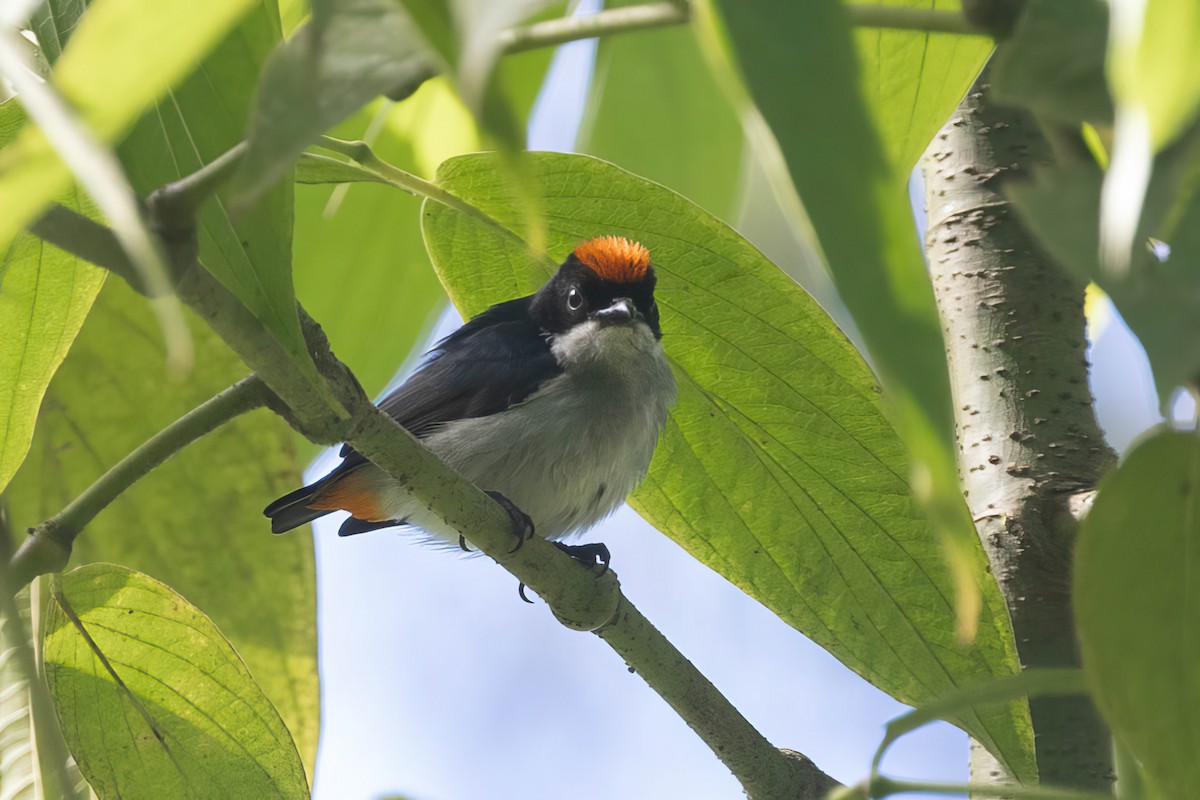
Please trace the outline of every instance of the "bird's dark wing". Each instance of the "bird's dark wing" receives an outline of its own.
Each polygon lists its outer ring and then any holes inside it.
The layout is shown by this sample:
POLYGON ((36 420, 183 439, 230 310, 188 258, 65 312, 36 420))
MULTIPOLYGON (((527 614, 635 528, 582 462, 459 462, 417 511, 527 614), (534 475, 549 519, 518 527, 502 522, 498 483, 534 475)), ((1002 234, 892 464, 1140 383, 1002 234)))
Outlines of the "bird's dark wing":
MULTIPOLYGON (((532 395, 541 385, 561 372, 545 337, 529 317, 530 296, 495 305, 475 317, 442 341, 431 351, 429 359, 401 386, 378 405, 415 436, 422 437, 441 423, 458 419, 487 416, 502 411, 532 395)), ((343 457, 351 452, 349 447, 343 447, 343 457)))

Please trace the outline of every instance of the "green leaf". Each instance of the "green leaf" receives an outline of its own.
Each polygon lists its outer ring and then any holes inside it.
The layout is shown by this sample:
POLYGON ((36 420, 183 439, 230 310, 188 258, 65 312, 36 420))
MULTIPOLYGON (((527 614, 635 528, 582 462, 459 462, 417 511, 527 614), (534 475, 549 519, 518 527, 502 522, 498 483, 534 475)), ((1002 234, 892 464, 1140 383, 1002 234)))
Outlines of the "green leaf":
POLYGON ((249 126, 249 147, 233 183, 233 195, 238 206, 247 206, 285 175, 305 148, 325 132, 382 93, 401 100, 435 73, 435 65, 418 31, 395 0, 338 0, 317 43, 311 25, 304 26, 275 51, 262 70, 249 126))
MULTIPOLYGON (((858 80, 864 102, 873 120, 888 163, 897 182, 904 183, 929 143, 966 93, 991 53, 993 45, 989 38, 864 27, 854 29, 854 43, 858 58, 858 80)), ((883 5, 919 9, 960 10, 961 0, 886 0, 883 5)), ((851 100, 854 90, 844 83, 845 76, 839 76, 837 82, 851 100)), ((787 130, 781 134, 790 140, 803 133, 799 131, 787 130)), ((790 35, 782 25, 773 35, 777 38, 790 35)), ((790 159, 793 146, 780 141, 790 159)), ((822 34, 815 31, 803 35, 814 39, 822 34)), ((841 44, 836 39, 822 46, 829 47, 841 44)), ((784 91, 784 85, 778 84, 774 91, 784 91)), ((865 137, 856 137, 859 144, 865 137)))
POLYGON ((453 67, 458 61, 458 45, 454 15, 448 0, 400 0, 401 5, 420 32, 425 41, 438 56, 446 67, 453 67))
POLYGON ((1105 290, 1140 341, 1150 361, 1162 406, 1166 408, 1177 387, 1200 380, 1200 249, 1194 233, 1200 223, 1200 198, 1179 197, 1178 180, 1187 171, 1179 156, 1189 155, 1168 150, 1157 159, 1128 272, 1119 273, 1101 269, 1099 260, 1102 174, 1095 166, 1079 165, 1040 171, 1035 181, 1013 182, 1005 188, 1025 223, 1060 264, 1105 290), (1171 242, 1171 253, 1164 263, 1146 249, 1147 236, 1171 242))
MULTIPOLYGON (((94 134, 109 143, 120 137, 139 115, 182 77, 227 33, 251 7, 253 0, 214 0, 202 3, 145 3, 140 0, 96 0, 80 21, 54 70, 54 84, 94 134), (138 58, 113 58, 113 53, 136 53, 138 58)), ((39 129, 28 125, 15 140, 0 150, 0 208, 0 248, 9 246, 14 236, 69 187, 70 173, 39 129)))
POLYGON ((234 649, 209 618, 174 590, 146 575, 112 564, 94 564, 65 573, 50 603, 43 644, 46 675, 69 746, 91 786, 102 799, 128 797, 215 797, 308 798, 304 767, 285 725, 234 649))
POLYGON ((674 189, 719 217, 732 220, 737 205, 744 155, 744 140, 738 115, 726 98, 703 57, 694 27, 684 27, 607 37, 600 40, 585 119, 580 131, 577 150, 609 161, 674 189))
MULTIPOLYGON (((649 474, 631 502, 650 522, 880 688, 905 702, 924 703, 984 677, 1012 674, 1016 663, 1003 604, 995 593, 986 595, 982 627, 973 646, 955 642, 951 581, 929 527, 911 503, 906 454, 885 414, 877 383, 859 355, 814 301, 735 232, 671 190, 592 158, 546 153, 526 157, 546 202, 550 252, 562 257, 578 242, 599 234, 627 235, 648 245, 655 260, 667 350, 681 390, 649 474)), ((440 274, 458 308, 468 317, 493 303, 533 291, 551 275, 555 264, 534 259, 513 232, 519 229, 521 212, 490 156, 452 158, 439 170, 438 183, 487 215, 483 219, 426 202, 424 217, 426 240, 440 274)), ((957 721, 1008 760, 1027 770, 1028 720, 1022 705, 966 713, 957 721)))
MULTIPOLYGON (((219 44, 191 76, 170 91, 168 99, 146 114, 120 147, 120 155, 136 190, 143 194, 207 165, 243 139, 257 74, 281 37, 278 15, 273 0, 261 0, 244 21, 219 44)), ((262 195, 255 205, 234 215, 228 187, 202 205, 198 217, 199 258, 202 264, 228 288, 285 347, 299 370, 316 375, 299 327, 291 274, 292 186, 286 181, 262 195)))
MULTIPOLYGON (((959 100, 957 91, 938 87, 966 86, 985 53, 975 50, 973 58, 957 58, 951 50, 926 67, 921 59, 932 50, 929 35, 921 46, 875 60, 875 74, 885 70, 907 75, 930 94, 918 92, 901 115, 891 97, 897 93, 880 76, 866 82, 871 105, 864 101, 864 83, 845 7, 834 0, 780 6, 763 0, 724 1, 725 18, 749 91, 775 134, 841 296, 863 336, 884 381, 914 465, 916 496, 944 543, 944 554, 954 573, 960 639, 971 639, 980 605, 996 603, 994 582, 981 570, 976 535, 958 483, 949 388, 940 327, 905 188, 913 156, 923 148, 959 100), (885 153, 881 140, 900 140, 885 153), (800 81, 780 80, 783 75, 804 76, 800 81)), ((1019 776, 1032 777, 1031 755, 1021 764, 1010 764, 1019 776)))
POLYGON ((1200 48, 1200 5, 1191 0, 1111 0, 1111 49, 1108 55, 1109 78, 1116 101, 1134 113, 1145 116, 1153 151, 1161 150, 1192 122, 1200 105, 1200 70, 1180 66, 1191 64, 1200 48))
POLYGON ((87 6, 86 0, 44 0, 35 10, 31 20, 31 24, 43 53, 52 66, 61 55, 67 41, 87 6))
POLYGON ((0 796, 8 800, 40 800, 44 795, 38 783, 38 766, 30 685, 22 661, 22 655, 26 655, 30 664, 34 662, 32 642, 28 638, 28 591, 13 598, 23 623, 18 626, 0 614, 0 695, 0 766, 0 796))
POLYGON ((1194 434, 1163 431, 1134 449, 1114 473, 1105 478, 1080 532, 1075 558, 1073 599, 1085 672, 1097 703, 1114 734, 1139 759, 1156 791, 1166 798, 1194 797, 1200 784, 1200 730, 1195 723, 1196 710, 1200 707, 1200 671, 1196 667, 1200 646, 1200 594, 1194 590, 1200 570, 1200 441, 1194 434))
POLYGON ((1028 107, 1044 118, 1075 125, 1085 121, 1111 123, 1113 108, 1105 74, 1105 57, 1108 33, 1108 4, 1102 0, 1030 0, 1012 37, 999 45, 990 71, 996 100, 1028 107))
MULTIPOLYGON (((0 260, 0 493, 7 486, 28 452, 38 411, 48 383, 65 356, 104 281, 106 273, 26 233, 18 236, 0 260)), ((0 146, 7 142, 19 127, 23 116, 15 100, 0 104, 0 146)), ((80 212, 91 207, 73 193, 66 204, 80 212)))
MULTIPOLYGON (((318 731, 314 569, 311 539, 302 532, 286 537, 271 537, 260 513, 265 503, 300 484, 290 426, 264 409, 228 424, 195 443, 138 482, 88 525, 74 545, 74 562, 112 561, 149 573, 184 592, 213 618, 233 643, 287 723, 308 765, 313 763, 318 731)), ((186 382, 164 380, 162 343, 143 299, 121 281, 108 281, 69 354, 49 386, 29 456, 6 493, 14 529, 21 530, 51 517, 130 451, 171 422, 245 375, 244 365, 205 324, 187 314, 198 358, 186 382)))

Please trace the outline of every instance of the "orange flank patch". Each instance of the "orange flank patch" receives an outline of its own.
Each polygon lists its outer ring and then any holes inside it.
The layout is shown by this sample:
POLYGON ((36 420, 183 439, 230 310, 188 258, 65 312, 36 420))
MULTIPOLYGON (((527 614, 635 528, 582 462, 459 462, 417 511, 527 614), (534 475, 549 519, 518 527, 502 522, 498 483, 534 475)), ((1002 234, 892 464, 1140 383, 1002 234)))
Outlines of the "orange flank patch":
POLYGON ((621 237, 609 235, 594 238, 577 246, 574 251, 574 255, 600 277, 617 283, 635 283, 642 280, 650 266, 650 254, 647 248, 638 242, 621 237))
POLYGON ((374 522, 386 520, 374 490, 354 471, 322 490, 306 507, 313 509, 326 511, 347 510, 357 519, 374 522))

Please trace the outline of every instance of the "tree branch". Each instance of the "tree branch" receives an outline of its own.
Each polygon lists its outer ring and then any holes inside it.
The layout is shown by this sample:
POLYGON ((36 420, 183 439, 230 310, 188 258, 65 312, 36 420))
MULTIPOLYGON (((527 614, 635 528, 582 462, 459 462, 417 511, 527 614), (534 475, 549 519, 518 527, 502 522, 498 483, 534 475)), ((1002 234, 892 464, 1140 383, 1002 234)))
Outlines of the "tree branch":
MULTIPOLYGON (((1079 663, 1070 598, 1070 570, 1080 502, 1115 461, 1096 422, 1088 382, 1082 286, 1051 261, 1021 225, 1002 192, 1004 181, 1027 177, 1034 166, 1051 158, 1036 123, 1024 112, 998 108, 988 101, 986 83, 971 90, 923 159, 929 220, 926 247, 946 344, 955 409, 961 480, 983 545, 1011 617, 1022 667, 1076 667, 1079 663)), ((1077 789, 1109 791, 1112 783, 1109 734, 1088 697, 1043 697, 1030 700, 1040 780, 1077 789)), ((972 754, 973 778, 993 781, 998 769, 979 747, 972 754)))
POLYGON ((501 50, 508 55, 589 38, 687 23, 690 18, 690 5, 683 2, 661 2, 650 4, 628 6, 604 10, 593 14, 553 19, 506 31, 500 36, 501 50))
POLYGON ((257 377, 250 375, 178 419, 141 445, 101 476, 58 514, 30 530, 28 536, 14 555, 8 569, 11 590, 19 589, 41 574, 61 571, 68 561, 75 538, 93 518, 138 480, 179 450, 237 416, 267 403, 267 389, 257 377))

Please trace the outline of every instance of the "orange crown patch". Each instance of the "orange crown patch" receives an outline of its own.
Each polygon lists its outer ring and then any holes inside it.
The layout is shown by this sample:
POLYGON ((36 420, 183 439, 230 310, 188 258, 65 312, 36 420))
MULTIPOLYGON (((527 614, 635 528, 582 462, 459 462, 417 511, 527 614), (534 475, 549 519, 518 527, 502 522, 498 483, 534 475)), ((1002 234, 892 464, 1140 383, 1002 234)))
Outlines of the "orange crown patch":
POLYGON ((633 283, 643 280, 650 266, 650 254, 647 248, 640 243, 621 237, 609 235, 594 238, 577 246, 574 251, 576 258, 603 279, 621 283, 633 283))

